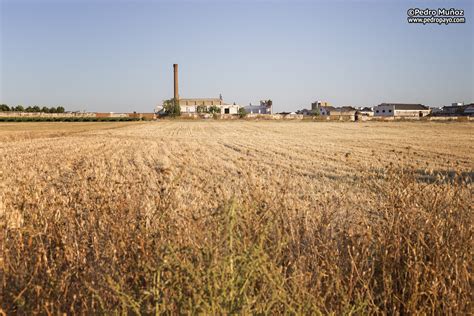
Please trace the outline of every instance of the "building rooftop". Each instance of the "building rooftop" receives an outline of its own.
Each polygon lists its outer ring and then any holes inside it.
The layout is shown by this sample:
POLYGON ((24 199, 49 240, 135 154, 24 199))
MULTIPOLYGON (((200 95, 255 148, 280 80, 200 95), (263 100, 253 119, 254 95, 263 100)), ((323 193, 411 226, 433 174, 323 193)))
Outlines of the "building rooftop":
POLYGON ((339 108, 336 108, 336 110, 338 110, 342 112, 347 111, 355 111, 357 110, 353 107, 349 106, 343 106, 339 108))
POLYGON ((331 111, 331 110, 335 110, 336 108, 332 106, 322 106, 319 108, 323 109, 331 111))
POLYGON ((382 103, 381 106, 392 105, 397 110, 428 110, 429 108, 421 104, 410 104, 392 103, 382 103))

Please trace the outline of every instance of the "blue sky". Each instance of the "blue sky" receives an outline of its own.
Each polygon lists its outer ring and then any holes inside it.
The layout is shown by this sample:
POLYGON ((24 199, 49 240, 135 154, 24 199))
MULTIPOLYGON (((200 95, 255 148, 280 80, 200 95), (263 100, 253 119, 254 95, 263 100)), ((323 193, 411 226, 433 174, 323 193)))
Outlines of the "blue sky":
POLYGON ((459 101, 474 102, 473 1, 282 1, 167 1, 139 0, 135 1, 89 0, 1 0, 0 103, 30 105, 65 106, 67 110, 149 112, 164 99, 173 97, 172 64, 178 62, 180 69, 180 97, 218 97, 221 92, 225 101, 244 105, 271 97, 277 112, 308 108, 313 100, 326 100, 335 105, 373 106, 382 102, 406 102, 440 106, 459 101), (406 23, 407 10, 414 7, 427 8, 457 8, 465 10, 466 23, 446 25, 414 25, 406 23))

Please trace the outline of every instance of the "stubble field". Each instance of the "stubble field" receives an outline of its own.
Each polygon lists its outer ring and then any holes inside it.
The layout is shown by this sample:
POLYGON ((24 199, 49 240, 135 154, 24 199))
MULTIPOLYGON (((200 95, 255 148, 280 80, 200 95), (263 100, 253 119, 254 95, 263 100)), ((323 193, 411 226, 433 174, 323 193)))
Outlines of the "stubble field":
POLYGON ((472 184, 474 165, 473 124, 469 123, 406 122, 366 123, 165 121, 144 123, 0 123, 0 139, 1 293, 1 309, 8 314, 18 312, 61 313, 126 312, 139 314, 162 313, 367 313, 467 313, 472 310, 472 184))

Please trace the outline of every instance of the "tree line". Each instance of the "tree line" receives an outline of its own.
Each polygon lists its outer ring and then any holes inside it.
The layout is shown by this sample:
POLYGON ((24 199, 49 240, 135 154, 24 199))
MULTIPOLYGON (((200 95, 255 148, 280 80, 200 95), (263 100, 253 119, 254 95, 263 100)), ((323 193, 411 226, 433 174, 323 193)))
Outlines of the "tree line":
POLYGON ((0 115, 0 122, 112 122, 135 121, 146 120, 145 118, 131 117, 76 117, 54 116, 55 117, 49 116, 44 117, 38 116, 34 116, 30 117, 26 116, 21 116, 1 117, 0 115))
POLYGON ((65 108, 61 106, 55 107, 50 107, 42 106, 44 107, 34 106, 29 106, 25 108, 22 105, 12 106, 11 107, 5 104, 0 104, 0 111, 3 112, 12 112, 10 111, 19 112, 33 112, 54 113, 63 113, 65 112, 65 108))

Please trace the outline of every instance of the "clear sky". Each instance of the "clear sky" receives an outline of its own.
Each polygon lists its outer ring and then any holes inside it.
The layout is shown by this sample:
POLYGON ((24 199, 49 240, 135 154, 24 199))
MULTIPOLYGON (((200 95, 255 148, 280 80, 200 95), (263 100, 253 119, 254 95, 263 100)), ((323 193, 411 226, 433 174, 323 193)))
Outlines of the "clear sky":
POLYGON ((421 103, 432 106, 441 106, 457 101, 474 102, 473 1, 359 1, 302 1, 294 0, 254 1, 237 1, 81 0, 1 0, 0 103, 15 105, 63 106, 68 110, 151 112, 156 105, 173 94, 172 63, 178 63, 180 68, 180 97, 217 97, 222 94, 225 101, 245 105, 269 98, 273 100, 276 112, 309 108, 313 100, 326 100, 335 105, 373 106, 383 102, 421 103), (414 7, 427 8, 457 8, 465 10, 466 23, 446 25, 415 25, 407 23, 407 10, 414 7))

